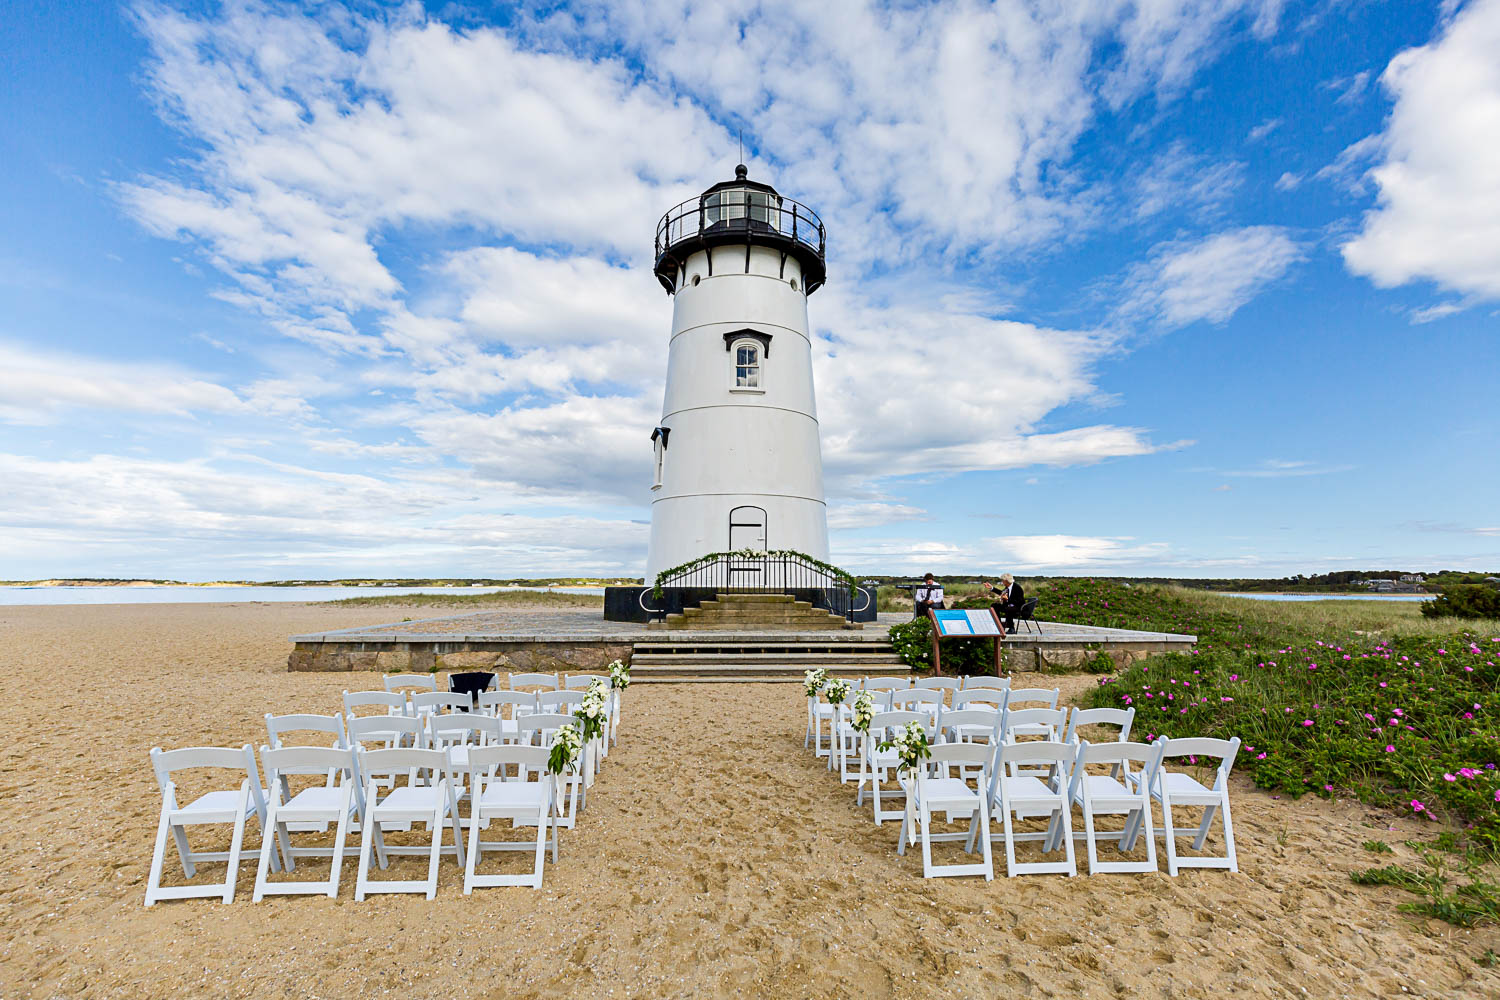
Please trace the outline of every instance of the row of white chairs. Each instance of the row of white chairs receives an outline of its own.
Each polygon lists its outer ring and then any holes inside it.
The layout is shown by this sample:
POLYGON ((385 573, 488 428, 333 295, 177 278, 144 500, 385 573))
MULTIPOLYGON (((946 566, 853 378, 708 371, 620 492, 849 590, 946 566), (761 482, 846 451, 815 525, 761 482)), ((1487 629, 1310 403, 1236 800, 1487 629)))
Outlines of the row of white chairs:
POLYGON ((454 854, 465 871, 464 892, 490 885, 541 885, 545 850, 557 862, 557 829, 574 827, 610 741, 618 741, 620 694, 607 699, 603 734, 584 747, 578 772, 551 779, 545 773, 552 737, 569 722, 583 691, 562 689, 554 692, 483 692, 477 698, 438 691, 345 692, 345 713, 265 716, 268 743, 260 751, 268 781, 263 785, 252 748, 198 747, 150 753, 163 800, 145 901, 217 896, 231 902, 243 854, 244 827, 252 816, 262 831, 254 899, 270 894, 317 893, 336 896, 344 858, 359 856, 356 900, 372 892, 435 892, 439 855, 454 854), (482 841, 477 831, 508 817, 514 826, 537 826, 533 869, 525 875, 484 875, 474 869, 486 850, 531 849, 531 842, 482 841), (218 789, 179 804, 176 771, 231 768, 241 778, 239 788, 218 789), (197 864, 227 862, 225 881, 212 885, 161 886, 167 840, 173 840, 186 878, 195 878, 197 864), (372 850, 382 870, 392 855, 424 853, 430 857, 426 880, 377 881, 368 877, 372 850), (329 857, 329 879, 315 882, 272 882, 268 873, 294 870, 297 857, 329 857), (194 852, 187 837, 190 826, 232 825, 229 851, 194 852), (433 835, 425 849, 387 846, 384 832, 411 829, 413 823, 425 823, 433 835), (336 826, 334 847, 294 847, 291 834, 326 831, 336 826), (322 782, 294 790, 293 776, 321 776, 322 782), (291 745, 292 736, 320 739, 325 745, 291 745), (453 828, 453 844, 442 845, 444 824, 453 828), (345 846, 348 834, 359 832, 359 848, 345 846), (380 714, 358 716, 359 708, 375 708, 380 714), (461 829, 469 827, 469 848, 465 851, 461 829))
POLYGON ((1009 699, 1057 703, 1052 689, 1000 689, 1006 693, 987 703, 964 701, 950 710, 919 698, 877 708, 866 734, 852 729, 850 704, 838 706, 830 723, 829 763, 837 759, 841 781, 857 781, 857 805, 870 790, 875 823, 900 818, 902 825, 897 854, 921 840, 924 877, 975 875, 993 878, 990 841, 1004 842, 1008 876, 1041 873, 1077 874, 1074 841, 1085 841, 1089 873, 1159 871, 1155 841, 1163 839, 1170 876, 1185 867, 1215 867, 1238 871, 1227 783, 1240 740, 1159 738, 1150 744, 1129 741, 1135 709, 1012 708, 1009 699), (899 793, 883 790, 887 774, 897 771, 896 751, 878 749, 896 732, 915 722, 932 741, 932 758, 911 777, 898 775, 899 793), (1202 851, 1216 815, 1221 818, 1226 852, 1221 857, 1179 856, 1177 839, 1191 836, 1194 851, 1202 851), (967 851, 981 855, 974 864, 934 865, 932 843, 963 840, 967 851), (1218 758, 1211 787, 1184 772, 1168 769, 1165 760, 1218 758), (1144 835, 1146 860, 1101 861, 1098 850, 1102 841, 1113 841, 1122 852, 1131 852, 1144 835), (1018 862, 1016 846, 1034 840, 1046 855, 1063 850, 1062 860, 1018 862), (1173 819, 1173 807, 1202 807, 1202 818, 1195 830, 1178 830, 1173 819), (970 821, 967 831, 941 832, 934 829, 933 813, 970 821), (1083 728, 1117 726, 1117 740, 1101 743, 1084 740, 1083 728), (1047 816, 1048 828, 1040 832, 1017 832, 1014 820, 1047 816), (1124 815, 1124 829, 1104 832, 1095 825, 1097 815, 1124 815), (882 795, 898 794, 904 801, 901 810, 883 809, 882 795), (1074 832, 1072 810, 1080 809, 1084 830, 1074 832), (1152 802, 1161 807, 1163 822, 1158 830, 1152 814, 1152 802), (1001 832, 991 832, 992 821, 1000 820, 1001 832), (858 760, 858 772, 850 770, 850 760, 858 760))
MULTIPOLYGON (((610 680, 606 675, 592 674, 570 674, 539 672, 525 672, 505 674, 507 687, 513 690, 524 687, 551 690, 586 688, 593 679, 610 680)), ((384 675, 383 680, 386 692, 409 690, 434 692, 438 690, 436 673, 397 673, 384 675)), ((495 674, 488 690, 496 690, 499 675, 495 674)))
MULTIPOLYGON (((990 707, 998 710, 1004 705, 1016 706, 1025 705, 1056 709, 1061 692, 1056 688, 1011 688, 1010 679, 991 676, 966 677, 967 685, 958 688, 959 678, 920 678, 915 685, 904 684, 905 678, 866 678, 851 683, 849 695, 842 706, 846 714, 859 691, 870 691, 876 710, 908 709, 926 712, 935 720, 939 711, 990 707)), ((813 747, 817 756, 833 758, 834 721, 839 709, 821 696, 809 697, 808 703, 807 726, 804 745, 813 747), (827 733, 826 745, 824 738, 825 726, 827 733)))

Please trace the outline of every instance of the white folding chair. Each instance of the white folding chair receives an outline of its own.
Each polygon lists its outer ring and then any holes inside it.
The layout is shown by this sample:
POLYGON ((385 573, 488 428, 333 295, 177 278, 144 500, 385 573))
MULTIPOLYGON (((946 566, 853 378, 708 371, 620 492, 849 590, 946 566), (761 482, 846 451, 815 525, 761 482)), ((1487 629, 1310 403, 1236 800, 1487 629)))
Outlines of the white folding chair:
POLYGON ((1162 759, 1149 786, 1151 797, 1161 803, 1163 819, 1162 835, 1165 841, 1169 876, 1176 876, 1180 868, 1223 868, 1238 872, 1237 859, 1230 811, 1228 778, 1240 745, 1239 737, 1228 740, 1196 737, 1164 740, 1162 759), (1176 847, 1176 838, 1191 834, 1175 829, 1172 809, 1182 807, 1202 807, 1204 812, 1191 845, 1196 852, 1203 849, 1216 811, 1221 814, 1226 850, 1223 857, 1179 857, 1176 847), (1220 758, 1212 787, 1206 787, 1186 773, 1168 770, 1166 761, 1185 757, 1220 758))
POLYGON ((582 702, 584 698, 584 692, 572 690, 539 691, 536 696, 537 712, 571 714, 582 702))
MULTIPOLYGON (((577 772, 558 776, 560 803, 557 808, 556 825, 570 829, 574 827, 578 814, 585 806, 590 764, 589 755, 586 751, 581 753, 577 772)), ((554 735, 563 725, 576 724, 577 720, 569 714, 539 712, 522 718, 518 721, 520 745, 536 746, 549 749, 554 735)))
POLYGON ((557 673, 532 672, 508 674, 508 686, 513 690, 525 687, 534 687, 546 690, 558 690, 561 686, 557 673))
MULTIPOLYGON (((1079 742, 1082 738, 1078 730, 1083 726, 1118 726, 1119 730, 1116 741, 1121 743, 1128 742, 1135 714, 1134 707, 1125 709, 1105 708, 1094 708, 1090 709, 1074 708, 1070 714, 1064 738, 1065 742, 1079 742)), ((1090 743, 1097 743, 1102 741, 1095 739, 1090 743)))
POLYGON ((382 710, 382 714, 394 716, 410 714, 405 692, 383 692, 369 691, 351 692, 346 690, 343 695, 344 715, 346 721, 357 717, 356 708, 374 708, 382 710))
POLYGON ((607 675, 595 674, 565 674, 563 688, 571 690, 581 690, 586 689, 596 680, 600 681, 608 688, 610 684, 610 679, 607 675))
POLYGON ((355 897, 360 902, 370 893, 425 893, 428 900, 435 897, 440 854, 454 852, 461 867, 465 865, 463 839, 455 797, 445 752, 431 749, 400 748, 362 751, 359 755, 359 769, 365 783, 360 855, 355 897), (427 879, 423 880, 371 880, 368 875, 372 848, 382 870, 388 868, 390 855, 429 855, 427 879), (417 822, 427 823, 431 831, 430 847, 395 847, 385 844, 382 828, 397 825, 407 826, 417 822), (394 782, 391 790, 381 799, 376 781, 384 776, 394 782), (451 827, 454 842, 451 848, 443 846, 445 824, 451 827), (407 784, 395 784, 405 775, 407 784))
POLYGON ((989 688, 965 688, 952 693, 952 706, 955 710, 967 708, 989 707, 997 710, 1001 708, 1007 703, 1008 695, 1008 689, 989 688))
POLYGON ((465 693, 439 692, 416 692, 409 697, 413 714, 419 717, 440 713, 471 712, 473 707, 472 695, 465 693))
MULTIPOLYGON (((278 716, 268 713, 264 716, 270 749, 281 749, 286 742, 286 735, 292 733, 319 733, 330 738, 315 744, 306 744, 300 740, 294 745, 315 745, 341 747, 347 745, 342 713, 329 716, 310 714, 291 714, 278 716)), ((293 824, 290 829, 300 832, 314 831, 327 832, 327 822, 293 824)), ((337 780, 336 772, 331 769, 326 777, 327 787, 334 787, 337 780)))
POLYGON ((911 688, 913 683, 912 678, 902 677, 865 677, 864 682, 864 689, 872 691, 882 690, 887 691, 905 690, 911 688))
POLYGON ((405 744, 417 748, 426 748, 426 732, 424 721, 411 716, 369 716, 347 718, 346 728, 349 747, 356 750, 396 748, 405 744))
MULTIPOLYGON (((1060 689, 1032 688, 1010 688, 1006 706, 1012 711, 1039 708, 1056 710, 1060 694, 1060 689)), ((1012 735, 1031 736, 1041 736, 1047 739, 1060 739, 1066 723, 1064 718, 1064 723, 1049 729, 1040 724, 1021 724, 1018 729, 1015 724, 1007 723, 1007 728, 1012 735)))
POLYGON ((890 704, 892 710, 924 711, 934 723, 939 713, 944 706, 944 692, 939 689, 912 688, 904 690, 897 690, 892 693, 890 704))
MULTIPOLYGON (((1069 786, 1069 800, 1081 807, 1084 829, 1080 836, 1085 840, 1089 873, 1140 873, 1158 871, 1149 786, 1160 763, 1164 742, 1159 740, 1154 744, 1111 742, 1095 744, 1080 740, 1069 786), (1147 861, 1099 861, 1097 845, 1100 837, 1115 841, 1121 853, 1133 850, 1136 837, 1144 824, 1147 861), (1097 815, 1125 815, 1125 825, 1120 831, 1098 831, 1095 825, 1097 815), (1109 774, 1089 774, 1086 768, 1090 765, 1111 765, 1109 774), (1131 764, 1140 764, 1139 772, 1132 770, 1131 764)), ((1055 850, 1061 836, 1060 824, 1053 824, 1048 850, 1055 850)))
POLYGON ((537 712, 535 693, 511 691, 482 692, 477 698, 476 712, 497 719, 501 724, 501 730, 506 742, 516 742, 519 732, 516 722, 522 715, 537 712), (510 714, 507 719, 506 710, 509 705, 510 714))
MULTIPOLYGON (((218 897, 226 904, 232 901, 242 855, 244 828, 248 816, 253 812, 259 822, 263 844, 267 838, 265 795, 252 749, 248 743, 240 748, 196 747, 165 751, 154 747, 149 754, 162 795, 162 805, 144 903, 148 907, 161 900, 218 897), (198 863, 226 862, 228 871, 222 884, 162 887, 161 881, 168 836, 174 840, 186 879, 196 878, 198 863), (238 788, 207 791, 184 806, 178 803, 175 773, 194 769, 220 769, 232 772, 241 779, 238 788), (228 824, 233 828, 228 852, 192 851, 186 832, 189 826, 228 824)), ((280 860, 273 856, 270 861, 280 871, 280 860)))
POLYGON ((933 723, 926 712, 898 711, 877 711, 872 717, 870 727, 860 741, 860 771, 856 805, 862 805, 867 782, 871 789, 874 822, 878 826, 888 819, 897 820, 904 818, 904 809, 882 809, 882 794, 901 794, 883 790, 887 770, 893 773, 899 761, 895 750, 879 750, 879 744, 887 741, 894 732, 915 721, 926 730, 929 740, 933 737, 933 723))
POLYGON ((257 903, 269 894, 320 894, 336 899, 346 849, 345 845, 358 784, 354 752, 340 745, 333 747, 294 746, 277 749, 262 747, 262 758, 269 780, 269 802, 267 812, 267 834, 263 837, 253 898, 257 903), (269 867, 274 860, 274 846, 279 846, 287 872, 294 871, 298 857, 328 857, 330 865, 329 877, 320 881, 268 882, 269 867), (337 825, 332 848, 292 846, 290 833, 299 830, 326 830, 330 823, 337 825), (290 778, 304 775, 335 776, 334 784, 317 784, 292 792, 290 778))
POLYGON ((980 740, 995 744, 999 744, 1002 716, 1001 710, 986 706, 944 711, 939 717, 936 732, 936 741, 942 743, 970 743, 980 740))
POLYGON ((1008 878, 1023 874, 1062 873, 1072 876, 1077 874, 1073 845, 1068 781, 1077 750, 1075 746, 1058 741, 1032 741, 1023 743, 1000 745, 989 778, 988 801, 992 809, 1001 813, 1008 878), (1055 841, 1059 829, 1065 861, 1017 863, 1016 842, 1037 841, 1045 854, 1055 841), (1020 834, 1014 830, 1013 814, 1018 818, 1049 814, 1052 818, 1048 831, 1020 834), (1026 773, 1007 774, 1007 765, 1034 764, 1039 761, 1048 761, 1052 771, 1047 780, 1026 773))
POLYGON ((905 776, 900 780, 907 797, 897 854, 903 855, 909 842, 922 841, 923 878, 971 875, 983 875, 987 881, 994 878, 988 831, 987 779, 993 748, 982 744, 947 743, 932 745, 930 758, 917 768, 915 780, 905 776), (976 842, 983 861, 977 863, 937 865, 932 862, 931 843, 965 841, 967 850, 973 854, 976 842), (969 816, 969 830, 962 832, 932 832, 933 812, 945 812, 951 821, 955 817, 969 816), (971 787, 961 774, 975 768, 980 776, 978 788, 971 787), (958 778, 951 774, 954 767, 960 772, 958 778))
POLYGON ((916 679, 914 687, 918 689, 937 690, 952 692, 960 691, 961 679, 954 677, 924 677, 916 679))
POLYGON ((827 701, 823 692, 808 699, 808 737, 803 745, 807 746, 810 741, 816 757, 830 757, 833 752, 833 737, 834 725, 837 714, 836 706, 827 701), (823 740, 823 730, 826 723, 829 734, 826 749, 823 740))
POLYGON ((1011 685, 1011 679, 1007 677, 1000 677, 993 675, 969 675, 962 678, 961 690, 983 689, 1000 690, 1008 690, 1011 685))
POLYGON ((437 690, 435 674, 402 673, 385 675, 383 679, 385 690, 389 692, 420 691, 432 692, 437 690))
POLYGON ((558 827, 554 824, 556 783, 547 772, 549 748, 517 745, 493 745, 471 748, 464 765, 472 792, 468 853, 465 871, 464 892, 467 896, 476 887, 509 886, 542 887, 546 851, 550 848, 553 864, 558 860, 558 827), (535 855, 532 873, 523 875, 496 874, 482 875, 475 872, 484 850, 531 850, 534 845, 535 855), (511 819, 514 827, 537 825, 535 842, 487 841, 481 839, 481 830, 497 819, 511 819), (512 766, 517 770, 513 778, 507 773, 512 766))

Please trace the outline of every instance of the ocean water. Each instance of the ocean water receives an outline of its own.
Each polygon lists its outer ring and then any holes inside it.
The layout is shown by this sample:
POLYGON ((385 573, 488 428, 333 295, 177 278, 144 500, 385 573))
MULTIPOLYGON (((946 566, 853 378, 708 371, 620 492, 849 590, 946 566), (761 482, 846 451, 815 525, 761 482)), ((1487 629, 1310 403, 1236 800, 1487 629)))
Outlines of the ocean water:
MULTIPOLYGON (((519 591, 540 590, 545 588, 501 587, 361 587, 320 586, 286 587, 101 586, 45 587, 0 586, 0 605, 78 605, 101 604, 272 602, 324 601, 366 596, 392 596, 406 594, 437 594, 454 595, 491 593, 503 590, 519 591)), ((603 594, 603 587, 558 587, 549 589, 559 592, 586 594, 603 594)))

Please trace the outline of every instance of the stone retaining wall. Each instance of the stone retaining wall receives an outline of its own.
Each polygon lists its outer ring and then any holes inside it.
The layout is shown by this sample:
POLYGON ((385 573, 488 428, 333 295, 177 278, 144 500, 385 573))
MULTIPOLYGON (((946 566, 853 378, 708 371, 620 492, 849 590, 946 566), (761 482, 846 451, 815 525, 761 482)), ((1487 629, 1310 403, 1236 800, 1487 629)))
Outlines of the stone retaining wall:
POLYGON ((632 644, 615 642, 458 642, 342 642, 296 643, 287 663, 290 671, 354 671, 417 672, 467 670, 601 672, 613 660, 631 661, 632 644))

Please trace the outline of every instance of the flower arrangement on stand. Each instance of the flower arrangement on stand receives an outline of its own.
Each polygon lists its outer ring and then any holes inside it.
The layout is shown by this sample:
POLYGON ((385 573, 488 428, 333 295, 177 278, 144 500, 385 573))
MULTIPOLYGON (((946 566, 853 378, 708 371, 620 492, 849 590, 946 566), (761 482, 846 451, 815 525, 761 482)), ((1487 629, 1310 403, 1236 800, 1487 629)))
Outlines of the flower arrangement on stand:
POLYGON ((610 681, 612 705, 610 715, 611 723, 608 734, 608 743, 612 745, 617 744, 623 692, 631 683, 631 667, 619 659, 614 659, 608 666, 610 681))
POLYGON ((880 743, 878 749, 882 751, 896 750, 898 762, 898 771, 913 779, 921 762, 931 757, 930 742, 926 731, 919 722, 913 721, 895 732, 890 740, 880 743))
POLYGON ((559 728, 554 735, 550 748, 547 771, 556 777, 575 770, 583 745, 583 739, 577 727, 570 723, 559 728))
POLYGON ((815 698, 824 687, 827 681, 827 670, 822 668, 807 669, 804 674, 804 688, 806 696, 810 699, 815 698))
POLYGON ((824 688, 824 692, 830 704, 836 707, 844 703, 850 693, 850 686, 848 681, 841 679, 835 679, 827 682, 824 688))
POLYGON ((874 714, 874 700, 872 694, 867 690, 862 690, 856 696, 852 705, 852 716, 851 723, 854 729, 863 734, 867 734, 874 714))
POLYGON ((582 700, 574 713, 585 748, 584 767, 585 788, 592 786, 596 761, 595 753, 599 737, 603 734, 607 719, 607 688, 602 680, 596 679, 586 689, 582 700))

